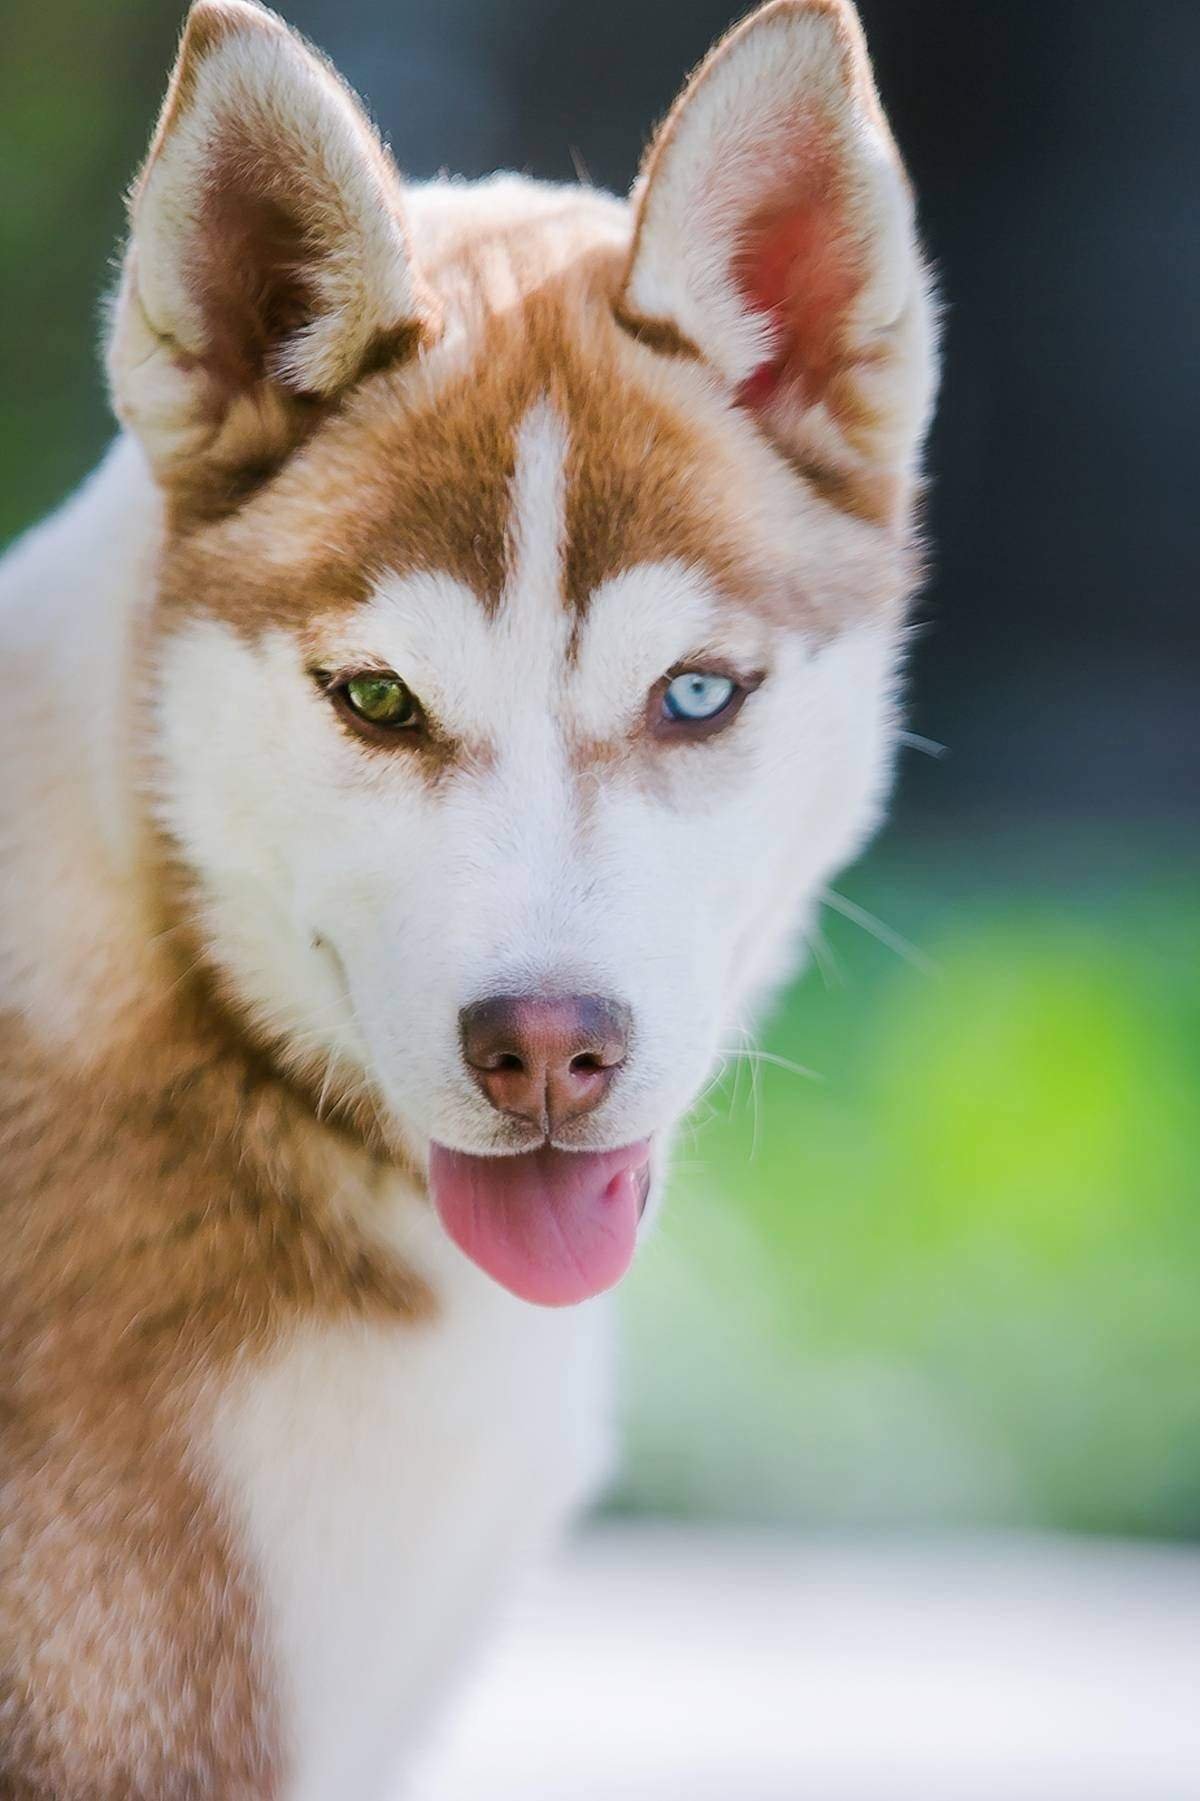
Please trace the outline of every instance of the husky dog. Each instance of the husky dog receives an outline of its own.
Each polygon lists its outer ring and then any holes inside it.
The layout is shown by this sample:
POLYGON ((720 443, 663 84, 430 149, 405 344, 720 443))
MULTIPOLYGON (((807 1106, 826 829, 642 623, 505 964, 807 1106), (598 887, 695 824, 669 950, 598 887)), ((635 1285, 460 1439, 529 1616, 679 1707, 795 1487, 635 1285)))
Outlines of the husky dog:
POLYGON ((672 1129, 704 1084, 722 1038, 781 978, 815 895, 873 827, 888 784, 923 435, 934 389, 932 310, 907 188, 849 0, 776 0, 738 26, 700 68, 654 138, 630 201, 514 178, 406 187, 352 95, 321 57, 252 0, 196 0, 132 211, 107 359, 121 436, 83 491, 11 553, 3 571, 3 1232, 0 1238, 0 1795, 9 1801, 360 1801, 385 1796, 495 1591, 602 1477, 608 1456, 607 1291, 627 1268, 662 1181, 672 1129))

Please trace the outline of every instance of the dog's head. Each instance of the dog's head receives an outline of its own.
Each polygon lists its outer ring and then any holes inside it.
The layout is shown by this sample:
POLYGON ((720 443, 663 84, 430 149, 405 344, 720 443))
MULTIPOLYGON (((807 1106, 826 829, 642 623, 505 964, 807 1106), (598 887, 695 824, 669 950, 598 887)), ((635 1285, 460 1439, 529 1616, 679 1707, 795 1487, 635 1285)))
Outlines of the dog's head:
POLYGON ((748 1006, 778 976, 811 898, 874 822, 888 773, 895 666, 910 569, 915 467, 932 388, 931 315, 905 178, 880 110, 854 15, 845 0, 777 0, 736 30, 704 64, 657 135, 630 204, 511 179, 405 190, 349 92, 276 18, 243 0, 198 0, 134 209, 109 358, 116 401, 165 494, 167 523, 148 710, 157 809, 207 960, 256 1030, 329 1107, 367 1094, 430 1183, 447 1228, 493 1275, 534 1300, 575 1300, 613 1282, 629 1260, 655 1146, 696 1095, 748 1006))

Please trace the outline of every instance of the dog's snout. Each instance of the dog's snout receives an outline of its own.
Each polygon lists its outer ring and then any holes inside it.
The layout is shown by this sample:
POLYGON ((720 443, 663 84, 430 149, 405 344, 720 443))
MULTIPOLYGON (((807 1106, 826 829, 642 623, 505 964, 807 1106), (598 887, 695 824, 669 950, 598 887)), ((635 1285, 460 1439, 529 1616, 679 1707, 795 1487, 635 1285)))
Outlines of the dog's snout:
POLYGON ((593 996, 547 997, 532 996, 498 996, 469 1005, 459 1014, 463 1057, 480 1088, 497 1111, 532 1122, 550 1135, 600 1104, 627 1053, 632 1025, 631 1011, 625 1004, 593 996))

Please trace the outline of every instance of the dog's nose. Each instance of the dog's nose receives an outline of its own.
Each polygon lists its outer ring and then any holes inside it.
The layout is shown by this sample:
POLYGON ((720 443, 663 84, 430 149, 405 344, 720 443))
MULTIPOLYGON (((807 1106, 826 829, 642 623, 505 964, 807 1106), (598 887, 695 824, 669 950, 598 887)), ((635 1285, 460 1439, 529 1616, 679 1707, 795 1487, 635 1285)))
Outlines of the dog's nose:
POLYGON ((546 998, 535 996, 499 996, 473 1003, 460 1012, 460 1029, 464 1058, 479 1086, 497 1111, 533 1122, 549 1135, 598 1106, 626 1055, 632 1026, 631 1010, 622 1003, 592 996, 546 998))

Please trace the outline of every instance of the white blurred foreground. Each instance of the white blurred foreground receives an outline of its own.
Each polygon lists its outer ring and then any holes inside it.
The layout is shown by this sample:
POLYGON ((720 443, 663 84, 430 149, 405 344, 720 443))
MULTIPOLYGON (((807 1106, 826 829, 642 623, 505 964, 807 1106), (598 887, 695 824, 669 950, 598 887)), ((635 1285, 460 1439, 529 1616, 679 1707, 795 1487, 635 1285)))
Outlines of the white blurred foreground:
POLYGON ((914 1543, 793 1540, 688 1529, 611 1527, 588 1535, 532 1589, 476 1677, 411 1795, 414 1801, 1195 1801, 1200 1794, 1200 1552, 1099 1542, 1027 1539, 914 1543))

